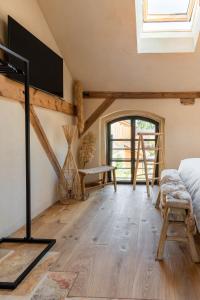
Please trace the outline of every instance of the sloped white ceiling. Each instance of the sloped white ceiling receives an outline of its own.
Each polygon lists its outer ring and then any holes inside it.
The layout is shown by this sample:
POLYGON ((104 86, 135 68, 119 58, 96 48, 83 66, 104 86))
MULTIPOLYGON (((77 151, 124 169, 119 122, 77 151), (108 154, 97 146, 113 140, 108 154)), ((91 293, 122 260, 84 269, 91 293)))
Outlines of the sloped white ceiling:
POLYGON ((135 9, 133 0, 38 0, 47 21, 73 77, 82 81, 85 89, 92 90, 131 91, 184 91, 200 90, 200 48, 198 43, 195 53, 169 54, 138 54, 136 42, 135 9))

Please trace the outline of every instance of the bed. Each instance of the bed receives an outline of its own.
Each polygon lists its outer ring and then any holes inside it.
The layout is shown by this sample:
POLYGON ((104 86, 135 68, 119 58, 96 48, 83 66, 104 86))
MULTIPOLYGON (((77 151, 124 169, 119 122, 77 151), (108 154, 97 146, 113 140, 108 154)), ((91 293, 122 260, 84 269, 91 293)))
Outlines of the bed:
POLYGON ((156 258, 158 260, 162 260, 163 258, 165 243, 167 241, 175 241, 188 243, 192 260, 195 263, 199 263, 200 259, 195 242, 194 237, 196 233, 196 229, 199 224, 200 216, 198 209, 198 204, 200 201, 200 159, 194 160, 187 159, 182 161, 178 170, 174 169, 165 169, 161 172, 159 204, 163 218, 156 258), (176 234, 170 232, 168 227, 178 222, 184 230, 184 235, 182 231, 177 231, 176 234), (196 204, 194 209, 194 203, 196 204), (194 218, 196 214, 197 218, 194 218))
POLYGON ((187 189, 191 196, 193 205, 193 209, 196 220, 198 230, 200 233, 200 158, 188 158, 190 159, 185 159, 181 161, 178 171, 179 171, 180 176, 184 183, 187 189))

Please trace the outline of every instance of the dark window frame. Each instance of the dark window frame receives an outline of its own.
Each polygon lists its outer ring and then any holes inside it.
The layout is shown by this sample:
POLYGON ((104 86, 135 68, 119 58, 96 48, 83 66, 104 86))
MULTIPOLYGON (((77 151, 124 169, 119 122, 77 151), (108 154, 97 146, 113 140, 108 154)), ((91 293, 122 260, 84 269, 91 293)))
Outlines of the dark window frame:
MULTIPOLYGON (((156 132, 159 132, 159 122, 147 117, 137 115, 133 116, 125 116, 117 118, 107 123, 107 127, 106 146, 106 156, 107 164, 110 165, 112 161, 117 161, 116 159, 114 160, 111 159, 112 155, 111 150, 112 152, 111 142, 114 141, 130 141, 131 143, 131 159, 126 161, 131 163, 131 180, 129 181, 121 181, 123 180, 118 181, 118 183, 125 184, 131 184, 133 179, 134 170, 135 162, 135 142, 138 140, 134 138, 136 133, 135 130, 135 121, 139 119, 140 120, 144 121, 149 122, 155 125, 156 132), (112 124, 124 120, 130 120, 131 126, 131 139, 111 139, 111 126, 112 124)), ((145 184, 145 181, 138 181, 137 184, 145 184)), ((158 175, 158 164, 157 166, 156 173, 156 178, 158 175)), ((148 141, 155 141, 156 144, 156 139, 148 139, 148 141)), ((111 180, 111 174, 109 174, 108 179, 111 180)))

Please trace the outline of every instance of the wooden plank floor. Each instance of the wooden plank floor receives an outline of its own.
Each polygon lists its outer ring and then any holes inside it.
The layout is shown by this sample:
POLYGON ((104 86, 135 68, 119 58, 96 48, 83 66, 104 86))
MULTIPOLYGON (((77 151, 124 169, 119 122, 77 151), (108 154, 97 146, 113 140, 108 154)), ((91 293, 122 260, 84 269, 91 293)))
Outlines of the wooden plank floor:
MULTIPOLYGON (((50 272, 66 272, 73 275, 73 281, 68 292, 68 298, 78 299, 83 298, 134 299, 171 300, 200 300, 200 266, 191 262, 190 255, 186 244, 174 242, 168 242, 165 251, 165 260, 159 263, 154 260, 161 226, 161 219, 159 211, 154 208, 151 200, 146 198, 145 186, 138 186, 135 192, 130 185, 118 185, 118 191, 114 194, 113 187, 108 186, 103 190, 95 191, 87 201, 75 203, 68 206, 56 204, 33 221, 33 235, 37 237, 55 237, 57 242, 52 251, 58 252, 58 258, 51 266, 50 272)), ((17 233, 23 236, 23 229, 17 233)))

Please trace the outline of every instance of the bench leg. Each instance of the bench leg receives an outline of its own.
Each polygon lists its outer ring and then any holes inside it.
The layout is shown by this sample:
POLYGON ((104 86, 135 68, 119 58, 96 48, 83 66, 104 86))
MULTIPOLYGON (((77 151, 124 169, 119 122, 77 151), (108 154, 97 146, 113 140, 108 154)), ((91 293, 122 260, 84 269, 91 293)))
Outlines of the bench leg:
POLYGON ((191 232, 187 231, 187 236, 190 250, 192 261, 195 263, 199 263, 200 261, 200 260, 196 247, 194 239, 194 235, 191 232))
POLYGON ((85 191, 85 176, 81 174, 80 178, 81 184, 82 199, 83 200, 85 200, 86 196, 85 191))
POLYGON ((160 202, 161 194, 160 189, 156 200, 155 207, 155 208, 159 209, 160 202))
POLYGON ((113 178, 114 190, 116 193, 117 189, 116 176, 116 172, 114 168, 113 170, 113 178))
POLYGON ((162 227, 160 237, 157 251, 156 260, 161 260, 163 259, 163 255, 165 243, 167 236, 167 232, 169 223, 168 218, 169 213, 169 209, 167 208, 164 214, 164 218, 162 227))
POLYGON ((190 250, 192 260, 194 263, 198 263, 200 262, 200 258, 197 250, 194 238, 194 234, 196 231, 196 227, 194 218, 190 218, 191 214, 190 210, 187 210, 186 213, 187 213, 187 217, 185 221, 186 229, 186 233, 190 250))
POLYGON ((104 188, 105 187, 106 179, 106 172, 103 173, 102 182, 102 187, 104 188))

